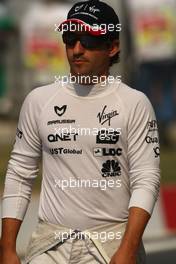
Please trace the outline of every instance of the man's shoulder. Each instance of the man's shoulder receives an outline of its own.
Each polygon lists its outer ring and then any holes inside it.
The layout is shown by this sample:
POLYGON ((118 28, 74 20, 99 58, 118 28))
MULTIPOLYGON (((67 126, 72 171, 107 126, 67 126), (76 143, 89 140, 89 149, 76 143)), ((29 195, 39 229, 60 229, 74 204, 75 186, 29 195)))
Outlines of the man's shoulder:
POLYGON ((149 100, 147 96, 142 92, 134 88, 133 88, 122 82, 121 83, 119 87, 118 92, 117 92, 124 104, 125 104, 132 107, 140 103, 144 104, 148 104, 149 102, 149 100))
POLYGON ((33 89, 33 90, 28 93, 24 100, 22 107, 23 110, 26 111, 34 112, 39 114, 48 102, 54 98, 59 89, 55 82, 47 85, 38 87, 33 89))
POLYGON ((40 86, 35 88, 31 91, 29 93, 27 96, 31 96, 30 97, 42 99, 43 98, 48 98, 48 96, 50 97, 55 94, 58 90, 58 85, 57 87, 56 83, 50 83, 52 84, 43 85, 45 86, 40 86))
POLYGON ((42 106, 46 104, 50 99, 51 98, 57 93, 59 89, 55 82, 50 84, 34 88, 33 90, 28 93, 25 99, 25 101, 32 102, 34 106, 35 105, 40 105, 42 106))
POLYGON ((125 97, 127 98, 125 99, 131 99, 126 96, 130 96, 134 99, 137 100, 146 95, 142 92, 132 87, 127 85, 126 83, 122 82, 121 83, 118 90, 120 94, 121 95, 125 97))
POLYGON ((154 110, 152 105, 149 99, 144 93, 129 86, 124 83, 121 83, 117 93, 123 109, 126 116, 132 116, 132 117, 136 116, 140 116, 140 115, 145 113, 146 115, 151 114, 153 117, 154 110))

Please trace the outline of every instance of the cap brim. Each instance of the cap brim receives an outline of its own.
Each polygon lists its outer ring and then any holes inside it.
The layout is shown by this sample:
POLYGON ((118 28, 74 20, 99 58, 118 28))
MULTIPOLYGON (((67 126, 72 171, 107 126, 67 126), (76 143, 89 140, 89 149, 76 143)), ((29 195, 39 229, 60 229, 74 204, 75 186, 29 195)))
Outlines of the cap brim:
MULTIPOLYGON (((63 29, 64 25, 71 23, 76 24, 74 23, 81 25, 81 29, 87 31, 85 32, 89 32, 91 35, 98 36, 104 35, 106 34, 106 30, 99 27, 97 26, 99 25, 93 26, 92 26, 79 19, 68 19, 64 21, 58 26, 57 30, 63 32, 67 31, 63 29)), ((72 31, 74 31, 73 29, 72 31)))

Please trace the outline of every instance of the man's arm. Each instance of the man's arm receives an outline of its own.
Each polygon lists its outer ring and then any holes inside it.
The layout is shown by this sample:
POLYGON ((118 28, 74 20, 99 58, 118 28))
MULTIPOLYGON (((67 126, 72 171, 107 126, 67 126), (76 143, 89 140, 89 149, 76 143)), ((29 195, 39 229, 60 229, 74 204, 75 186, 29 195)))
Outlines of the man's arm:
POLYGON ((144 94, 140 93, 138 103, 133 106, 129 114, 127 134, 128 149, 127 156, 129 167, 129 178, 131 197, 129 203, 129 214, 128 221, 124 235, 118 250, 109 264, 135 264, 140 242, 141 242, 143 233, 152 213, 156 201, 158 197, 160 183, 159 156, 159 140, 155 115, 150 102, 144 94))
POLYGON ((2 227, 1 250, 1 254, 2 264, 19 264, 20 262, 18 257, 16 253, 16 240, 20 227, 25 215, 31 198, 32 186, 35 179, 38 173, 38 162, 41 155, 41 143, 38 128, 37 118, 39 115, 36 105, 35 90, 26 97, 26 98, 21 109, 18 125, 17 133, 15 142, 8 165, 5 181, 4 192, 2 200, 2 227))
POLYGON ((0 243, 0 263, 3 264, 9 264, 9 260, 11 264, 20 264, 20 261, 17 255, 16 250, 16 241, 17 237, 22 221, 17 219, 9 218, 6 218, 2 219, 2 231, 0 243))
POLYGON ((111 260, 110 264, 135 264, 136 262, 136 258, 140 243, 141 243, 143 233, 148 222, 150 218, 150 214, 144 210, 140 208, 135 207, 131 207, 129 210, 129 216, 128 221, 124 235, 119 248, 111 260))

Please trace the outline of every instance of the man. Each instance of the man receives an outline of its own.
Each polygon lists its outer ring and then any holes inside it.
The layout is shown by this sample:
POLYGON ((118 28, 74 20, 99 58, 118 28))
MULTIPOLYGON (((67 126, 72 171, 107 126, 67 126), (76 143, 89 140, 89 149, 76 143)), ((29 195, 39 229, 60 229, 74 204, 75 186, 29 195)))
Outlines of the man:
POLYGON ((2 245, 2 264, 10 263, 19 264, 19 259, 16 254, 15 245, 16 237, 27 208, 31 193, 32 183, 37 173, 37 161, 42 152, 43 166, 43 176, 39 210, 39 222, 36 230, 33 234, 26 255, 25 263, 35 264, 48 263, 69 263, 90 264, 97 263, 124 264, 145 263, 145 253, 141 242, 143 233, 152 212, 158 194, 159 184, 159 152, 157 126, 152 106, 144 94, 128 87, 117 79, 112 81, 109 72, 110 65, 118 60, 119 50, 119 20, 113 9, 103 2, 96 0, 76 3, 68 14, 67 20, 57 28, 63 31, 63 37, 70 66, 70 75, 68 79, 51 85, 36 89, 28 95, 22 107, 19 120, 16 141, 8 167, 3 200, 2 245))

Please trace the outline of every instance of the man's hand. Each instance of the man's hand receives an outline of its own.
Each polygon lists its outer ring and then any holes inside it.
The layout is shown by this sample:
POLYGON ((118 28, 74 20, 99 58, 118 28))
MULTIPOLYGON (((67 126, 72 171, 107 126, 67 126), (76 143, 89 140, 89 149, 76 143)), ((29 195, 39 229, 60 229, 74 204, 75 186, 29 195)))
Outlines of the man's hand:
POLYGON ((131 254, 128 252, 122 250, 118 250, 113 256, 109 264, 136 264, 136 256, 132 254, 131 254))
POLYGON ((125 232, 122 239, 120 246, 116 252, 113 256, 109 264, 136 264, 136 262, 138 251, 142 238, 143 233, 146 226, 150 217, 150 215, 144 210, 140 208, 134 207, 133 207, 129 209, 129 214, 128 221, 125 232))
POLYGON ((3 264, 21 264, 20 260, 16 252, 15 251, 11 251, 10 249, 10 251, 6 249, 2 249, 1 247, 0 252, 0 263, 3 264))
POLYGON ((20 260, 16 252, 16 241, 17 235, 21 225, 22 221, 17 219, 11 218, 3 218, 2 221, 2 236, 0 240, 0 263, 3 264, 20 264, 20 260))

